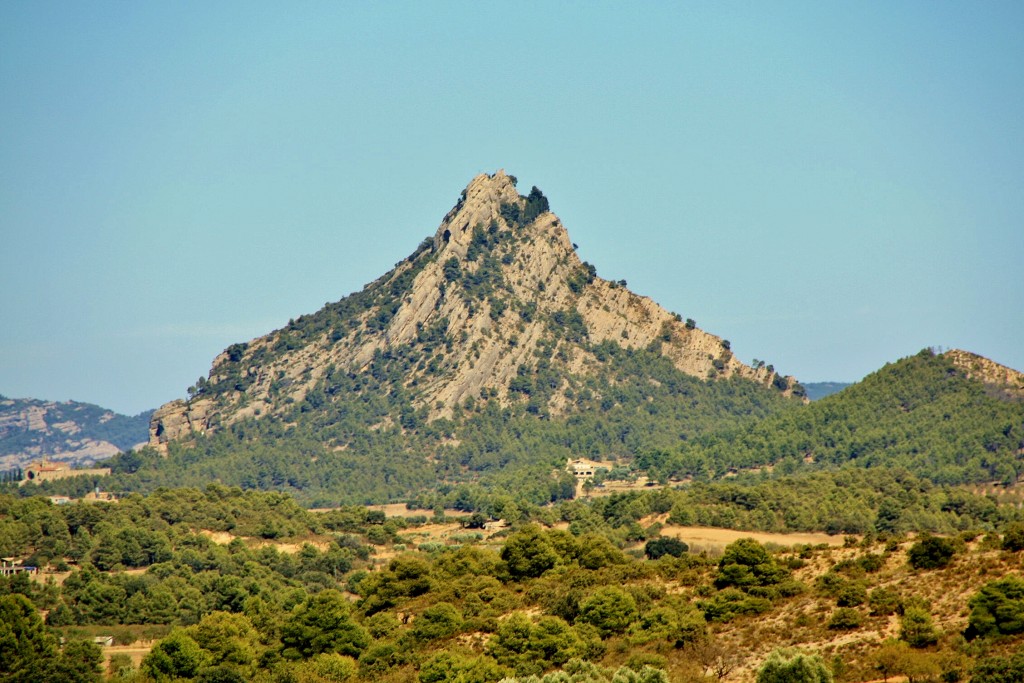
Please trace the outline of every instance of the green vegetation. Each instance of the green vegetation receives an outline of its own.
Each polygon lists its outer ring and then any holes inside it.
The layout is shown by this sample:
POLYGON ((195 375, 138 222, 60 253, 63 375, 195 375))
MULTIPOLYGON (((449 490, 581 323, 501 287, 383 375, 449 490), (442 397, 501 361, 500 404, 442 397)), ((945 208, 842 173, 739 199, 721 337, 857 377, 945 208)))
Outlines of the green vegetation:
POLYGON ((832 683, 833 679, 832 672, 818 655, 809 655, 798 652, 790 652, 775 650, 757 673, 756 683, 832 683))
POLYGON ((946 358, 926 350, 917 355, 889 365, 839 393, 824 398, 798 410, 789 410, 737 429, 720 431, 687 441, 664 458, 663 467, 674 476, 723 475, 730 470, 774 465, 779 472, 790 473, 812 459, 814 468, 857 467, 899 467, 938 484, 949 485, 996 481, 1010 485, 1024 472, 1016 452, 1024 441, 1024 403, 995 396, 980 382, 968 379, 946 358))
POLYGON ((927 536, 914 544, 908 553, 908 561, 915 569, 933 569, 945 567, 951 562, 956 550, 955 543, 951 539, 927 536))
POLYGON ((1016 554, 1000 550, 1000 536, 967 541, 945 566, 913 568, 909 559, 928 537, 912 543, 893 538, 850 540, 843 549, 803 546, 780 552, 746 537, 715 553, 692 554, 676 539, 661 536, 649 516, 680 510, 677 492, 667 489, 562 503, 552 508, 519 507, 511 527, 495 535, 463 533, 444 542, 429 541, 420 530, 439 515, 409 512, 397 518, 354 505, 313 514, 285 496, 211 485, 204 489, 161 489, 148 496, 131 495, 116 503, 54 505, 43 499, 0 496, 0 533, 4 552, 45 567, 71 570, 61 584, 22 573, 0 579, 0 607, 11 612, 0 623, 0 648, 11 648, 0 661, 18 668, 42 647, 59 675, 33 671, 31 680, 97 680, 97 649, 74 640, 101 627, 121 644, 154 635, 158 640, 137 670, 121 659, 115 664, 132 681, 188 680, 497 681, 504 679, 561 681, 698 681, 725 676, 743 660, 763 680, 830 679, 853 682, 880 670, 888 675, 975 671, 990 678, 1017 665, 1005 655, 1021 644, 1024 582, 1010 572, 1016 554), (785 651, 759 661, 756 646, 778 628, 793 644, 876 630, 899 613, 899 642, 841 650, 841 671, 808 652, 785 651), (929 604, 955 587, 975 586, 944 609, 941 622, 929 604), (961 619, 971 650, 945 623, 970 607, 970 623, 961 619), (807 573, 810 565, 826 567, 823 573, 807 573), (36 609, 49 610, 45 626, 36 609), (568 531, 551 528, 568 521, 568 531), (17 631, 5 639, 3 627, 17 631))
POLYGON ((1024 633, 1024 578, 1011 575, 984 585, 979 592, 970 601, 970 626, 973 631, 982 635, 1003 634, 1007 635, 1024 633))
MULTIPOLYGON (((94 680, 97 657, 80 638, 104 627, 125 643, 146 636, 158 639, 139 669, 124 671, 125 679, 223 681, 609 682, 726 679, 741 663, 759 681, 853 681, 900 675, 912 680, 1014 680, 1024 628, 1024 584, 1019 576, 1024 524, 1016 486, 1024 468, 1024 404, 967 377, 947 359, 927 351, 887 366, 858 384, 808 405, 781 397, 790 380, 776 375, 773 388, 738 379, 707 382, 683 374, 660 351, 684 332, 667 324, 648 349, 594 341, 581 298, 547 309, 511 297, 516 245, 531 239, 527 227, 549 208, 536 187, 487 223, 469 226, 467 256, 438 263, 432 239, 367 288, 250 344, 230 345, 211 374, 189 389, 189 400, 212 406, 214 433, 170 444, 166 456, 148 448, 115 456, 103 487, 121 493, 120 502, 55 506, 37 494, 82 495, 98 483, 90 477, 20 487, 0 484, 0 555, 61 572, 62 583, 20 573, 0 578, 0 661, 14 680, 94 680), (455 296, 498 336, 504 326, 534 323, 542 335, 503 392, 487 385, 434 420, 419 383, 443 383, 461 340, 442 316, 366 353, 359 368, 333 365, 299 376, 260 374, 308 343, 356 346, 365 335, 379 340, 412 293, 413 279, 431 263, 443 275, 436 301, 455 296), (849 535, 843 548, 802 546, 783 551, 746 537, 723 548, 701 548, 675 537, 690 525, 769 532, 814 531, 849 535), (598 461, 597 475, 581 484, 565 467, 571 457, 598 461), (426 523, 444 524, 447 509, 461 512, 455 533, 431 539, 426 523), (219 409, 248 407, 252 416, 227 426, 216 424, 219 409), (409 514, 392 518, 363 504, 404 501, 409 514), (767 647, 827 642, 822 654, 767 647), (900 637, 880 643, 870 634, 886 632, 900 637)), ((583 297, 597 273, 585 262, 567 272, 566 290, 583 297)), ((477 340, 465 362, 483 361, 477 340)))
POLYGON ((16 682, 60 683, 100 681, 100 649, 95 644, 79 640, 71 641, 60 647, 57 637, 45 628, 35 605, 22 594, 13 593, 0 596, 0 680, 16 682))
MULTIPOLYGON (((417 365, 427 366, 452 343, 441 326, 422 330, 415 345, 398 346, 377 354, 359 376, 334 368, 284 414, 243 421, 211 436, 197 436, 192 444, 171 443, 167 458, 146 449, 114 457, 110 462, 115 474, 101 485, 115 491, 151 491, 160 486, 204 486, 213 480, 230 486, 288 492, 305 504, 316 506, 410 500, 430 510, 438 504, 493 512, 496 500, 515 490, 517 500, 536 506, 574 496, 573 478, 552 475, 570 458, 634 458, 634 470, 647 470, 654 479, 666 482, 669 471, 662 461, 683 435, 694 439, 724 425, 737 425, 797 406, 770 389, 739 379, 707 383, 681 373, 662 355, 645 349, 630 350, 613 343, 585 345, 602 363, 602 370, 586 377, 564 376, 551 361, 541 357, 533 367, 523 367, 511 385, 512 404, 502 406, 494 396, 479 400, 449 420, 426 421, 426 410, 413 404, 411 393, 401 387, 402 378, 417 365), (564 418, 550 416, 548 402, 557 390, 572 397, 574 411, 564 418)), ((41 492, 81 495, 95 485, 93 480, 71 480, 40 485, 41 492)), ((585 339, 586 329, 575 310, 554 323, 561 336, 585 339)), ((541 347, 545 354, 557 355, 556 344, 541 347)))

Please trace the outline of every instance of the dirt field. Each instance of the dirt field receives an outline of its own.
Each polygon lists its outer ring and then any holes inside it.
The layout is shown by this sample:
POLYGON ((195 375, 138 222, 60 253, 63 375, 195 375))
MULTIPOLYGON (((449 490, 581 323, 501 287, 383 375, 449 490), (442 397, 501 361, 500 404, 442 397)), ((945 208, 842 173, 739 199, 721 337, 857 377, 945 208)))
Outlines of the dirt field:
MULTIPOLYGON (((291 554, 299 552, 304 544, 308 543, 322 551, 328 547, 328 543, 324 541, 316 541, 312 540, 301 543, 290 543, 273 541, 248 537, 239 537, 227 532, 220 532, 208 530, 200 530, 200 534, 209 538, 214 542, 221 545, 226 545, 236 538, 241 538, 250 548, 259 548, 269 546, 273 546, 280 552, 291 554)), ((143 572, 146 570, 142 569, 137 571, 143 572)), ((135 570, 128 570, 129 573, 135 570)))
POLYGON ((762 544, 773 544, 781 546, 790 546, 802 544, 840 546, 844 544, 844 536, 832 536, 822 533, 795 533, 787 534, 745 531, 715 528, 666 525, 660 530, 663 536, 676 537, 690 545, 691 549, 720 549, 741 538, 753 538, 762 544))
POLYGON ((103 666, 104 670, 108 670, 110 659, 113 655, 120 654, 125 654, 130 657, 134 668, 138 669, 142 660, 149 652, 152 647, 153 642, 144 643, 138 642, 131 645, 123 646, 111 646, 103 648, 103 666))

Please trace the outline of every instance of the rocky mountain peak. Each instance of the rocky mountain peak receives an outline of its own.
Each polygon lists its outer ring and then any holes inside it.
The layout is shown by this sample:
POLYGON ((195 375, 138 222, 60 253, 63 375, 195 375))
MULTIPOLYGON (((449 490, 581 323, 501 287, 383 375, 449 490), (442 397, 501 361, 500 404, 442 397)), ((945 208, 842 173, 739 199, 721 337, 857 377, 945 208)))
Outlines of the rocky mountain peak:
POLYGON ((602 366, 600 345, 610 343, 626 349, 646 349, 668 358, 682 372, 704 379, 739 377, 773 387, 787 394, 799 389, 794 380, 777 375, 770 366, 752 368, 735 359, 727 342, 618 283, 597 278, 596 269, 578 258, 566 230, 538 188, 520 196, 514 178, 501 171, 476 176, 430 238, 391 271, 357 293, 256 340, 231 346, 215 360, 209 378, 192 389, 189 400, 164 405, 153 417, 150 442, 157 446, 195 431, 206 432, 245 418, 285 413, 291 405, 351 385, 353 377, 369 376, 381 390, 407 392, 426 418, 450 417, 468 402, 493 399, 508 405, 527 402, 531 412, 555 415, 570 412, 579 387, 602 366))
POLYGON ((449 251, 453 255, 465 256, 472 239, 473 226, 486 226, 501 218, 501 207, 508 205, 518 205, 521 199, 516 189, 514 178, 500 170, 493 175, 481 174, 474 178, 462 193, 459 201, 444 219, 436 232, 434 239, 434 248, 439 251, 449 251))

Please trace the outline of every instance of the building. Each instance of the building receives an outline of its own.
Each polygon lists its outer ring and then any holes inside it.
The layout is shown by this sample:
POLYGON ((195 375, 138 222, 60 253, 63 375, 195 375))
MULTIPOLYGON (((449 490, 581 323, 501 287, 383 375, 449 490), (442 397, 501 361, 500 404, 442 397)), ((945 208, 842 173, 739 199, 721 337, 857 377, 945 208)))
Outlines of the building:
POLYGON ((20 560, 10 557, 0 559, 0 577, 4 577, 11 576, 15 574, 25 573, 34 574, 38 573, 38 567, 32 566, 22 565, 20 560))
POLYGON ((86 494, 82 500, 88 502, 117 502, 117 499, 114 493, 106 491, 100 491, 97 487, 97 489, 86 494))
POLYGON ((51 481, 80 476, 109 476, 111 472, 110 468, 73 469, 66 463, 59 463, 49 462, 45 460, 29 464, 24 470, 20 486, 29 483, 37 483, 47 481, 51 481))
POLYGON ((598 470, 603 470, 608 471, 609 467, 604 464, 583 458, 577 459, 570 459, 567 464, 567 471, 572 474, 578 480, 589 479, 593 477, 598 470))

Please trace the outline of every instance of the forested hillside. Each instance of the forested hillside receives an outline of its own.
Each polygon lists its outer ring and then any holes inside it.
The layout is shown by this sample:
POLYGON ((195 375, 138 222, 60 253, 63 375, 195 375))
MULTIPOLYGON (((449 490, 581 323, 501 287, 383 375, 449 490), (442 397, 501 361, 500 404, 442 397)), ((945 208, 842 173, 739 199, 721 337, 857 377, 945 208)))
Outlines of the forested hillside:
MULTIPOLYGON (((138 665, 127 655, 108 653, 106 670, 120 681, 281 681, 537 681, 578 683, 752 681, 758 671, 810 665, 824 681, 851 682, 891 676, 998 683, 1016 678, 1023 662, 1012 654, 1024 645, 1024 578, 1019 577, 1024 525, 978 498, 963 494, 960 509, 987 509, 988 521, 936 508, 937 519, 960 520, 966 531, 947 537, 871 532, 840 547, 807 544, 777 549, 747 538, 717 547, 688 547, 686 531, 657 522, 669 509, 673 517, 698 514, 707 495, 719 496, 719 507, 744 508, 719 485, 689 494, 668 490, 563 504, 554 508, 508 508, 507 526, 483 528, 486 517, 447 522, 441 512, 393 517, 357 506, 315 513, 300 508, 286 496, 212 486, 205 489, 164 490, 111 503, 53 505, 44 499, 0 496, 0 550, 58 573, 0 578, 0 676, 16 681, 93 681, 100 677, 101 650, 82 638, 111 634, 119 645, 155 639, 138 665)), ((926 508, 936 502, 935 493, 908 481, 885 494, 926 508)), ((808 483, 801 495, 823 488, 821 479, 808 483)))
POLYGON ((995 481, 1012 486, 1024 472, 1024 403, 969 377, 944 355, 925 350, 916 355, 888 365, 845 390, 796 410, 786 411, 755 423, 688 440, 675 450, 650 457, 649 464, 670 475, 712 479, 731 470, 772 466, 776 472, 789 473, 808 465, 815 468, 855 467, 900 467, 938 484, 959 484, 995 481))
POLYGON ((534 504, 573 497, 575 480, 564 471, 567 459, 581 457, 624 463, 652 449, 671 449, 682 440, 800 406, 798 402, 782 397, 777 391, 740 378, 707 383, 685 374, 659 353, 645 349, 632 350, 609 342, 581 346, 601 361, 573 392, 574 410, 569 416, 554 416, 532 411, 531 396, 544 395, 558 375, 541 360, 536 371, 521 374, 516 387, 528 397, 506 406, 494 397, 473 401, 455 411, 451 418, 428 421, 413 405, 408 394, 385 391, 381 385, 391 376, 401 377, 404 361, 385 357, 364 379, 330 374, 282 416, 245 420, 211 436, 197 437, 187 444, 170 443, 166 457, 147 451, 119 456, 110 461, 116 475, 106 485, 118 490, 152 490, 153 486, 200 485, 213 481, 244 487, 292 492, 301 501, 316 505, 404 500, 424 489, 447 491, 464 484, 513 493, 534 504))

